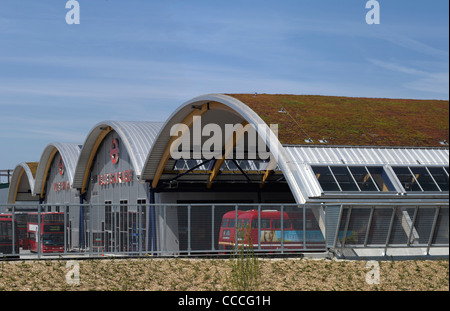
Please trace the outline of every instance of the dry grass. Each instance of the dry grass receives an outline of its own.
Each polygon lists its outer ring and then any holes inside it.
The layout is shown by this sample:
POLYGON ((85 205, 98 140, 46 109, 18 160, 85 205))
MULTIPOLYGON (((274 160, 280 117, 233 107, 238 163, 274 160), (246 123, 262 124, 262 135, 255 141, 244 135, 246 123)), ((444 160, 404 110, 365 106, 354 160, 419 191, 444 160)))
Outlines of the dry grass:
MULTIPOLYGON (((210 291, 233 290, 226 280, 230 275, 231 269, 230 260, 198 259, 134 259, 116 260, 88 260, 78 261, 80 268, 80 285, 69 285, 66 281, 66 275, 70 269, 66 268, 66 260, 0 262, 0 291, 120 291, 210 291)), ((300 259, 260 260, 261 273, 258 287, 254 290, 267 291, 449 291, 449 262, 444 260, 428 261, 380 261, 380 285, 370 285, 366 283, 366 274, 371 270, 366 267, 366 261, 347 261, 300 259)))

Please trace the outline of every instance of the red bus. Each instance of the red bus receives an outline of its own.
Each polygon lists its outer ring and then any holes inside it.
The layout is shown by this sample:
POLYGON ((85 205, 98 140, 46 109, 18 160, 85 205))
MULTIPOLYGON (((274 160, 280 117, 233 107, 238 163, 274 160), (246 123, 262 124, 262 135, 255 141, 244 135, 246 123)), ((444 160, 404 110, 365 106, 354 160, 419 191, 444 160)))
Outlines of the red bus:
POLYGON ((284 249, 302 249, 306 234, 306 243, 323 246, 325 240, 321 231, 317 223, 313 218, 312 214, 307 216, 306 221, 306 232, 303 231, 303 213, 299 212, 291 213, 283 212, 283 232, 281 224, 281 212, 276 210, 264 210, 260 212, 261 217, 260 222, 261 226, 259 238, 258 237, 258 210, 252 210, 248 211, 238 211, 236 227, 236 214, 234 210, 223 215, 219 237, 219 250, 230 250, 236 247, 236 228, 238 228, 237 233, 237 244, 247 246, 252 244, 254 249, 258 248, 258 240, 260 243, 261 249, 281 249, 283 244, 284 249))
MULTIPOLYGON (((13 225, 12 218, 2 217, 4 215, 0 215, 0 254, 4 255, 8 255, 13 253, 13 243, 14 245, 15 251, 15 252, 18 256, 19 252, 19 246, 17 236, 17 234, 14 235, 15 237, 15 242, 14 244, 13 242, 13 225)), ((15 228, 17 227, 16 225, 15 228)))
POLYGON ((40 239, 40 249, 42 253, 60 253, 64 252, 64 213, 58 212, 47 212, 41 213, 40 226, 40 230, 39 229, 39 224, 38 213, 28 213, 27 231, 31 252, 38 252, 39 230, 41 234, 40 239))
MULTIPOLYGON (((15 213, 16 233, 17 233, 19 246, 20 247, 25 250, 29 249, 29 243, 27 231, 27 227, 28 213, 22 212, 17 212, 19 213, 15 213)), ((12 214, 11 213, 7 213, 5 214, 0 214, 0 217, 8 218, 12 218, 12 214)))

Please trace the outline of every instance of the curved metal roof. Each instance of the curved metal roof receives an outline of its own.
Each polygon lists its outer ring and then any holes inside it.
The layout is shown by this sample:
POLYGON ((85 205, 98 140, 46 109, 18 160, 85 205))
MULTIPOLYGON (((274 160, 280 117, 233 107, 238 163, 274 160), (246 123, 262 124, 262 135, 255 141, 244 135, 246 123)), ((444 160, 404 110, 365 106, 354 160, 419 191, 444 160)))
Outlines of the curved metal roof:
MULTIPOLYGON (((156 140, 149 153, 143 169, 141 179, 150 181, 154 179, 158 166, 171 138, 170 131, 173 125, 182 123, 190 114, 201 106, 210 103, 218 103, 224 106, 226 110, 233 113, 253 126, 261 138, 269 148, 272 155, 277 161, 280 168, 295 198, 298 203, 304 203, 306 198, 306 191, 300 179, 294 177, 297 167, 291 163, 289 156, 286 151, 279 142, 277 137, 263 120, 249 107, 237 99, 227 95, 221 94, 209 94, 194 98, 186 102, 173 112, 166 122, 158 135, 156 140)), ((236 119, 231 123, 236 124, 236 119)))
POLYGON ((56 154, 59 153, 63 159, 65 170, 67 173, 69 182, 72 186, 76 166, 82 145, 79 144, 54 142, 47 145, 42 154, 39 163, 36 174, 36 178, 35 185, 33 189, 33 195, 42 194, 44 188, 44 184, 47 177, 48 171, 53 160, 56 154))
POLYGON ((162 122, 120 121, 102 121, 93 127, 86 139, 77 162, 73 183, 73 188, 83 189, 86 183, 89 170, 93 159, 101 143, 108 133, 115 131, 120 137, 130 157, 137 178, 139 178, 147 156, 163 124, 162 122))
POLYGON ((17 201, 38 201, 38 197, 31 197, 31 193, 34 188, 36 172, 38 164, 37 162, 26 162, 28 163, 23 162, 23 163, 18 164, 15 168, 13 172, 9 189, 7 202, 10 204, 13 204, 17 201), (25 173, 27 178, 25 182, 27 182, 29 187, 27 190, 27 194, 21 195, 19 196, 18 190, 22 180, 25 173))

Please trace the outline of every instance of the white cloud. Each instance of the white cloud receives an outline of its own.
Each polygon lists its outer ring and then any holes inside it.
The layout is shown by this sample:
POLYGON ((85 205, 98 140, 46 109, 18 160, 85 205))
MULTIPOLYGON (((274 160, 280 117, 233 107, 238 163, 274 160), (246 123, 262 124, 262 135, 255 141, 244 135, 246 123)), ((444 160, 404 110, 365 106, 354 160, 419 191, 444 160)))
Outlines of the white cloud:
MULTIPOLYGON (((369 62, 379 67, 398 73, 405 74, 409 81, 402 84, 406 88, 418 91, 432 93, 443 94, 448 97, 449 93, 449 72, 430 72, 394 63, 373 59, 368 59, 369 62)), ((402 79, 405 80, 406 78, 402 79)))

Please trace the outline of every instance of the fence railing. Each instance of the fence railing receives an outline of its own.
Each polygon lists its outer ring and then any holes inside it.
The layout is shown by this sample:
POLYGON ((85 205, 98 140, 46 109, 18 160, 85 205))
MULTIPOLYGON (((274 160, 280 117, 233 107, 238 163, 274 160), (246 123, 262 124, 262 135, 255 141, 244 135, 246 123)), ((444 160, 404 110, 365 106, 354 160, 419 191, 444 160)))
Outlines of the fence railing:
POLYGON ((396 205, 384 203, 368 204, 359 204, 353 203, 343 205, 327 206, 327 247, 336 253, 343 254, 346 249, 367 249, 376 248, 384 250, 380 253, 385 256, 389 248, 420 249, 424 250, 422 255, 430 255, 430 248, 449 247, 449 204, 416 203, 396 205))
POLYGON ((337 205, 311 204, 302 205, 288 204, 125 204, 0 205, 0 235, 0 258, 40 258, 48 256, 91 257, 126 256, 184 256, 229 254, 241 247, 251 247, 255 253, 288 254, 302 252, 328 252, 341 253, 348 248, 385 248, 398 247, 407 249, 425 247, 427 255, 432 247, 449 247, 448 204, 383 204, 345 203, 337 205))

